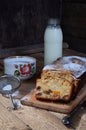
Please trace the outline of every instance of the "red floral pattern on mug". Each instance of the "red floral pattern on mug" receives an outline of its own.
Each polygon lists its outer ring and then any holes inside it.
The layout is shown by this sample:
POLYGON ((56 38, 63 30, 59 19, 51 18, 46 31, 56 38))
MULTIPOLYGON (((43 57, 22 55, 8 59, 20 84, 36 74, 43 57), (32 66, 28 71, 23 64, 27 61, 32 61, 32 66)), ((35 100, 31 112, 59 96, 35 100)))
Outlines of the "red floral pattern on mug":
POLYGON ((18 65, 15 64, 15 68, 18 69, 18 65))
POLYGON ((31 69, 31 65, 29 64, 23 64, 25 65, 20 65, 20 71, 21 75, 25 75, 30 74, 31 69))

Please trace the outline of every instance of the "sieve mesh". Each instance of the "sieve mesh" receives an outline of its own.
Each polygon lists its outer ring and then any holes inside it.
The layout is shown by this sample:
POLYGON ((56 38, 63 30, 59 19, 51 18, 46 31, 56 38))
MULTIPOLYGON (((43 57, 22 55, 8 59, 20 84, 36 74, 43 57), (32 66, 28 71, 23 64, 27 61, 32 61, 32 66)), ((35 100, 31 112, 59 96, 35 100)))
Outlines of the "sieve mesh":
POLYGON ((20 79, 14 76, 8 75, 3 75, 5 76, 1 76, 0 79, 0 93, 4 94, 8 94, 13 92, 14 91, 18 88, 19 88, 21 83, 20 84, 20 79))

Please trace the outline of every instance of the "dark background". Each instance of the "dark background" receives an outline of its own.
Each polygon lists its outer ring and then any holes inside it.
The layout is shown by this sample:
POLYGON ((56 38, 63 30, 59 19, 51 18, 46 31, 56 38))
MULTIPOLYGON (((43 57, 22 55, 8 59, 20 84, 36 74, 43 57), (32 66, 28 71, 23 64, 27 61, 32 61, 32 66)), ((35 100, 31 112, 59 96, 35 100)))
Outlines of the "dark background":
POLYGON ((48 19, 52 17, 53 18, 59 18, 60 20, 61 25, 63 33, 64 38, 64 42, 66 42, 68 43, 70 48, 77 50, 81 52, 86 52, 86 0, 2 0, 4 1, 0 1, 0 46, 2 49, 7 48, 12 48, 30 45, 35 44, 43 44, 43 41, 44 31, 47 24, 48 19))

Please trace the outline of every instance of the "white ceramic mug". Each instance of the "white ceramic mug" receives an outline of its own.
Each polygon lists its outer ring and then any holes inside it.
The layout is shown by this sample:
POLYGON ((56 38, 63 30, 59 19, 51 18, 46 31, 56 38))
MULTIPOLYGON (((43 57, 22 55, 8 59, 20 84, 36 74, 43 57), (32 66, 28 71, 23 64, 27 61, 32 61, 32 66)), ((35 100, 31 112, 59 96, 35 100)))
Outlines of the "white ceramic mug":
POLYGON ((4 61, 4 73, 10 75, 16 76, 23 80, 28 79, 30 79, 36 72, 36 59, 32 57, 26 56, 13 56, 11 57, 5 58, 4 61))

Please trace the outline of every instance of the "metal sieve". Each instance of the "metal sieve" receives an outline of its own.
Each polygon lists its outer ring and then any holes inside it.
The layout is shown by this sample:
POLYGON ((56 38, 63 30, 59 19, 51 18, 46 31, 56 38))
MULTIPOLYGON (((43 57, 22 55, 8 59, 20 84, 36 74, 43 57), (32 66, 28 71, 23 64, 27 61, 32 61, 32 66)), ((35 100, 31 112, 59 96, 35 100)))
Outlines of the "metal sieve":
POLYGON ((20 86, 21 84, 20 79, 14 76, 8 75, 3 75, 5 76, 1 76, 0 79, 0 92, 3 96, 8 97, 10 98, 13 106, 13 109, 16 109, 16 107, 13 101, 12 93, 16 91, 20 86))

